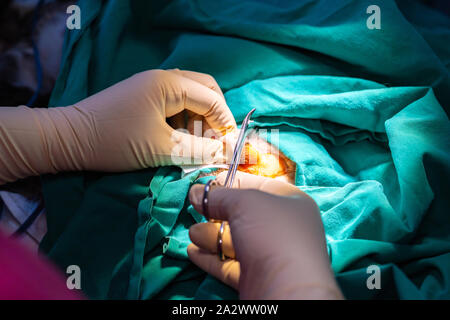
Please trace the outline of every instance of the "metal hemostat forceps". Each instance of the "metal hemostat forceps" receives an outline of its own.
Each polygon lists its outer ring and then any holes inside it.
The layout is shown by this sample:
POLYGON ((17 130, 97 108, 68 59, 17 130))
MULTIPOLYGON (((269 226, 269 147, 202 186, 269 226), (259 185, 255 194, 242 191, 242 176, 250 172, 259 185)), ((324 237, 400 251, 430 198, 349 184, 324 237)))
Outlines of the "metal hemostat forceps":
MULTIPOLYGON (((228 171, 225 182, 224 187, 231 188, 233 185, 238 166, 239 166, 243 148, 247 133, 248 126, 250 122, 251 115, 255 112, 256 108, 253 108, 246 116, 242 123, 239 135, 235 146, 233 155, 228 171)), ((217 243, 217 252, 219 257, 221 261, 224 261, 226 258, 223 252, 223 237, 225 221, 221 221, 220 229, 219 228, 217 243)), ((209 220, 208 206, 208 195, 212 184, 214 180, 210 180, 205 186, 203 197, 202 205, 204 214, 209 220)), ((212 222, 220 222, 216 220, 210 220, 212 222)))

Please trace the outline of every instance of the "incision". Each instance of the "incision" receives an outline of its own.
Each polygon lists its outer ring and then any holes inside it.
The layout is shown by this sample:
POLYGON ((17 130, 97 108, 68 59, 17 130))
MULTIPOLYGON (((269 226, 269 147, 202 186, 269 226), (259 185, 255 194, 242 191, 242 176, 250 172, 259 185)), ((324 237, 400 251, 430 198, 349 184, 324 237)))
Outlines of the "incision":
MULTIPOLYGON (((261 138, 257 136, 253 136, 245 145, 242 154, 240 164, 238 167, 238 171, 240 171, 252 174, 281 180, 294 184, 295 180, 295 163, 288 158, 279 150, 277 148, 261 138)), ((203 174, 200 176, 211 175, 215 175, 227 169, 218 169, 210 174, 203 174)))

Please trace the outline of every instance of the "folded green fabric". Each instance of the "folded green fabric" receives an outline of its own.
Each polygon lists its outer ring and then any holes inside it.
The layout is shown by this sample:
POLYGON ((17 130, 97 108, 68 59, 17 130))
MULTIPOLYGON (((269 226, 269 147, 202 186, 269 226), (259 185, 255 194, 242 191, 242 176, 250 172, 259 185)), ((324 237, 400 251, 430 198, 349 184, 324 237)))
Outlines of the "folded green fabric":
MULTIPOLYGON (((268 130, 262 136, 275 143, 271 129, 278 129, 279 148, 296 163, 296 185, 315 199, 321 209, 332 266, 346 297, 357 299, 450 299, 450 201, 448 195, 450 176, 450 126, 447 114, 450 103, 449 51, 450 19, 421 5, 419 1, 376 1, 381 11, 381 29, 368 30, 366 9, 373 1, 352 0, 342 1, 206 1, 85 0, 79 2, 82 14, 82 29, 67 32, 60 74, 51 99, 51 106, 70 105, 139 71, 155 68, 177 68, 209 73, 216 78, 237 121, 241 121, 250 108, 256 107, 255 127, 268 130), (369 265, 379 265, 381 273, 381 289, 370 290, 367 286, 369 265)), ((168 167, 121 174, 75 173, 44 177, 43 182, 48 218, 48 233, 40 247, 64 270, 69 265, 78 264, 82 271, 82 289, 91 299, 230 299, 238 297, 234 291, 201 271, 189 262, 186 253, 189 226, 204 219, 185 200, 189 187, 196 181, 196 174, 181 178, 179 168, 168 167)))

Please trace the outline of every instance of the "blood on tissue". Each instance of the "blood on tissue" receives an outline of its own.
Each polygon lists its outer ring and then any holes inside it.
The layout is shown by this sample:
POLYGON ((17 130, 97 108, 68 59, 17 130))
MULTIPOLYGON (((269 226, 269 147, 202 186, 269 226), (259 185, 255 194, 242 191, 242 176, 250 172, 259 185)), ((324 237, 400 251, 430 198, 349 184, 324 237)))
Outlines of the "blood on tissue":
POLYGON ((245 161, 237 167, 239 171, 241 171, 252 174, 265 177, 274 178, 285 175, 287 172, 287 166, 283 159, 277 154, 268 153, 259 151, 249 143, 246 143, 243 152, 245 156, 245 161))

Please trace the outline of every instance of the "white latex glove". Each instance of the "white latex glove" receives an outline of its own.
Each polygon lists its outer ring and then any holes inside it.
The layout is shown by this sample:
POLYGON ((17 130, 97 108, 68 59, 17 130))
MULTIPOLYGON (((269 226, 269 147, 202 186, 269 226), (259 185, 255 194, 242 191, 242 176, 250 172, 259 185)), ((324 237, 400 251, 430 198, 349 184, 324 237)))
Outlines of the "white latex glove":
POLYGON ((149 167, 176 164, 182 159, 188 162, 195 160, 201 163, 218 163, 224 160, 223 143, 217 140, 203 138, 173 130, 166 122, 166 118, 171 117, 185 110, 191 111, 205 118, 210 127, 222 133, 236 129, 236 123, 215 80, 209 75, 194 72, 177 70, 151 70, 137 74, 71 106, 46 109, 31 109, 25 106, 0 108, 0 184, 33 175, 79 170, 92 170, 114 172, 134 170, 149 167))
MULTIPOLYGON (((220 186, 211 189, 208 198, 209 219, 228 221, 230 227, 225 227, 223 242, 223 252, 229 259, 221 262, 217 255, 217 238, 220 224, 211 222, 196 224, 190 228, 190 236, 193 243, 188 248, 188 255, 193 263, 222 281, 238 290, 241 299, 339 299, 343 298, 332 272, 327 251, 323 227, 318 207, 312 199, 296 187, 281 181, 238 172, 232 189, 226 189, 220 186)), ((202 201, 204 185, 194 185, 189 194, 190 200, 196 210, 202 214, 202 201)), ((223 185, 227 171, 217 176, 218 185, 223 185)))

